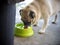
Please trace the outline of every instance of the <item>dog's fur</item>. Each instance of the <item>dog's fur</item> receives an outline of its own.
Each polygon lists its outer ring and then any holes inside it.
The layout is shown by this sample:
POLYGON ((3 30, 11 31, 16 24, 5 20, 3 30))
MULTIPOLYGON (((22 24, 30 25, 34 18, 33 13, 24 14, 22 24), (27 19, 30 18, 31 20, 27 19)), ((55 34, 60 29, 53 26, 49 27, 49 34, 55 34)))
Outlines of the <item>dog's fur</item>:
POLYGON ((39 29, 39 33, 44 33, 47 27, 47 26, 49 19, 50 16, 55 15, 55 18, 56 16, 55 20, 53 21, 56 22, 56 20, 57 16, 56 15, 57 12, 60 11, 59 7, 60 8, 59 4, 60 6, 60 4, 57 3, 60 2, 59 0, 35 0, 25 8, 21 10, 23 11, 20 13, 22 13, 21 18, 22 20, 27 21, 32 23, 30 24, 36 25, 36 23, 41 19, 39 18, 43 18, 44 22, 43 26, 42 27, 40 31, 39 29), (32 19, 31 17, 30 19, 29 12, 32 11, 33 11, 35 15, 36 16, 32 19))

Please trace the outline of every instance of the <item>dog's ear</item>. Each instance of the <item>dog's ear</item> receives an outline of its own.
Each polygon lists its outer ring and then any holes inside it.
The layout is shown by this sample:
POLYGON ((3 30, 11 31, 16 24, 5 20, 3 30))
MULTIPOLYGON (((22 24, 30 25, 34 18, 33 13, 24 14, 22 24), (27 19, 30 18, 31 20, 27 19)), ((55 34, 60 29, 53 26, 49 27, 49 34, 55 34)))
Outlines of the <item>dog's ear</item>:
POLYGON ((29 6, 26 6, 25 9, 29 9, 29 6))
POLYGON ((22 9, 19 11, 20 15, 22 15, 22 11, 24 11, 22 9))
POLYGON ((22 12, 23 10, 22 9, 18 12, 22 12))
POLYGON ((29 16, 33 19, 35 17, 35 13, 32 11, 30 11, 29 16))
POLYGON ((26 7, 29 8, 29 6, 26 7))

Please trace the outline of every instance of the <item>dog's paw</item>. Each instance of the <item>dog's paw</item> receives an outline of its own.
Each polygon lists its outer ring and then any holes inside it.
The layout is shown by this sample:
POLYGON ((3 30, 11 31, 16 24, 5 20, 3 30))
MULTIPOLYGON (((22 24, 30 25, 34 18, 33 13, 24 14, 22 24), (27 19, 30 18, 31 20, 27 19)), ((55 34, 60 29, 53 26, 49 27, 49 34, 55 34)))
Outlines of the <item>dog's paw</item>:
POLYGON ((52 24, 56 24, 56 22, 52 22, 52 24))
POLYGON ((38 25, 34 25, 32 26, 36 26, 38 25))
POLYGON ((41 30, 37 33, 42 34, 46 33, 45 32, 45 30, 41 30))

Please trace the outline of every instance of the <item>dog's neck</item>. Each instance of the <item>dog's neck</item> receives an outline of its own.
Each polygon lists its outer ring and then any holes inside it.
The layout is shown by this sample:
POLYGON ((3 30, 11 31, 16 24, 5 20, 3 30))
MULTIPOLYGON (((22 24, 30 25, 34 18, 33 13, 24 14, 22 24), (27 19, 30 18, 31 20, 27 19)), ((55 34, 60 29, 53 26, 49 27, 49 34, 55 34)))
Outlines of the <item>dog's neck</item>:
POLYGON ((50 13, 49 11, 50 15, 52 15, 53 9, 52 10, 51 0, 35 0, 38 1, 40 3, 40 7, 45 5, 50 11, 50 13))
POLYGON ((49 9, 50 8, 47 0, 35 0, 29 5, 32 9, 33 7, 36 8, 38 15, 43 14, 42 13, 41 10, 42 12, 42 7, 47 7, 48 11, 49 9), (41 14, 39 14, 39 13, 40 13, 41 14))
POLYGON ((32 6, 36 8, 37 8, 38 12, 42 11, 42 6, 46 6, 49 11, 50 16, 51 15, 53 11, 52 8, 52 4, 51 6, 50 0, 35 0, 30 4, 30 8, 32 6))
MULTIPOLYGON (((40 5, 39 1, 35 0, 30 4, 36 8, 38 15, 41 15, 41 12, 40 5)), ((40 16, 38 16, 38 17, 39 17, 40 16)))

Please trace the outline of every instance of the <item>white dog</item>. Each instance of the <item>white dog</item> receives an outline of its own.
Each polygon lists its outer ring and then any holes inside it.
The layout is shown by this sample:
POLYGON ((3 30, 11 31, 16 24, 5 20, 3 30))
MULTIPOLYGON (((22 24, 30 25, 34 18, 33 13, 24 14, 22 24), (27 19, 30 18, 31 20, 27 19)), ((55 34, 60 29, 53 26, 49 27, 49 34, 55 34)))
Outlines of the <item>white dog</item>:
POLYGON ((55 23, 57 18, 56 12, 57 13, 59 10, 60 12, 60 4, 57 2, 60 2, 60 0, 34 0, 33 2, 26 7, 24 9, 20 10, 21 19, 24 23, 25 27, 26 27, 31 24, 36 25, 38 21, 42 18, 43 18, 44 22, 43 26, 42 27, 40 31, 39 29, 39 33, 45 33, 45 31, 47 27, 47 26, 50 16, 55 15, 55 18, 53 23, 55 23))

